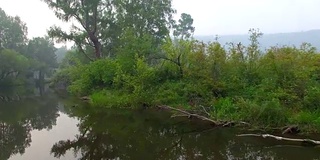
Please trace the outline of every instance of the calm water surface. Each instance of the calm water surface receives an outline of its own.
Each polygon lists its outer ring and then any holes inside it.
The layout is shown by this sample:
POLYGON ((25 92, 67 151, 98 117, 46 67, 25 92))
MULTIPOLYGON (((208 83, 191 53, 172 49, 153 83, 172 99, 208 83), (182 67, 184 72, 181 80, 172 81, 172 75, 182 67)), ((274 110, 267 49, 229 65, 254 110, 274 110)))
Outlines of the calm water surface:
MULTIPOLYGON (((123 109, 93 109, 88 105, 82 103, 75 99, 65 97, 53 93, 42 88, 43 89, 15 90, 0 93, 0 160, 54 160, 59 159, 63 160, 84 159, 132 159, 136 160, 173 159, 192 159, 231 159, 278 159, 299 160, 320 159, 320 148, 312 147, 303 147, 270 139, 265 139, 250 137, 236 137, 236 135, 244 132, 233 129, 212 129, 209 125, 199 122, 182 119, 171 119, 169 113, 163 111, 151 110, 145 110, 135 111, 123 109)), ((320 136, 314 136, 313 138, 320 140, 320 136)))

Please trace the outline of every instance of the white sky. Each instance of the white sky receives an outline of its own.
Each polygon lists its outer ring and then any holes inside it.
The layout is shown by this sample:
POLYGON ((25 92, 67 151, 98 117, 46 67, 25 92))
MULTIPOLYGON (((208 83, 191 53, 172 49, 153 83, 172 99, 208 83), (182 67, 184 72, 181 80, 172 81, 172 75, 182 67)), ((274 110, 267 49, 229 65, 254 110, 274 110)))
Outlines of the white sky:
MULTIPOLYGON (((283 32, 304 31, 314 29, 320 29, 320 19, 319 15, 320 7, 320 0, 173 0, 174 7, 178 12, 177 18, 183 12, 191 14, 194 19, 194 25, 196 28, 195 35, 208 35, 243 34, 247 33, 249 28, 259 28, 264 33, 274 33, 283 32)), ((46 34, 46 30, 54 24, 59 25, 64 24, 56 18, 51 10, 47 7, 45 3, 40 0, 0 0, 0 7, 8 14, 13 16, 17 15, 20 16, 23 21, 27 23, 29 33, 28 37, 42 36, 46 34)), ((66 29, 69 28, 64 25, 66 29)))

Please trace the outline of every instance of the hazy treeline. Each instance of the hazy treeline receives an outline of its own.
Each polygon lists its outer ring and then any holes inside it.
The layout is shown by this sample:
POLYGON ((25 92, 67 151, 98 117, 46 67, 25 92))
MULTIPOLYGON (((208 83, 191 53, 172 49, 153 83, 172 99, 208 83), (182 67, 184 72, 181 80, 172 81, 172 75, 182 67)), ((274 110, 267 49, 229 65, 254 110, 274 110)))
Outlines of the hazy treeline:
POLYGON ((43 80, 45 74, 49 76, 52 71, 52 69, 58 67, 55 53, 56 49, 53 42, 47 37, 37 37, 30 39, 27 38, 27 26, 18 16, 14 17, 7 15, 4 10, 0 9, 0 85, 9 85, 30 83, 34 79, 38 79, 43 80))

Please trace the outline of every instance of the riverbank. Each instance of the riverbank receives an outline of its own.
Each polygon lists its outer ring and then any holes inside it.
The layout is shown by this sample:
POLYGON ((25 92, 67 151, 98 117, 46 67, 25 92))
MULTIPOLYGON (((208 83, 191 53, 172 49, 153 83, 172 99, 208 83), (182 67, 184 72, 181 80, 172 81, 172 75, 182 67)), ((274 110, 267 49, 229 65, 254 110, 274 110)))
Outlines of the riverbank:
MULTIPOLYGON (((186 159, 207 159, 211 157, 214 159, 227 159, 231 156, 237 159, 258 159, 262 157, 265 159, 288 159, 292 160, 309 159, 313 159, 320 156, 319 149, 315 147, 305 147, 299 146, 299 143, 294 143, 267 138, 255 137, 239 137, 240 134, 248 133, 249 131, 244 129, 226 127, 212 128, 211 124, 200 120, 183 117, 179 117, 171 118, 172 114, 167 111, 156 109, 150 109, 139 110, 130 108, 117 108, 93 107, 86 103, 82 103, 79 99, 73 97, 65 98, 61 98, 59 94, 50 94, 50 95, 39 97, 35 100, 23 100, 18 103, 1 103, 0 113, 7 113, 0 117, 3 129, 17 132, 6 132, 4 136, 10 139, 21 137, 16 141, 12 141, 3 144, 6 149, 1 151, 4 159, 14 160, 39 158, 51 160, 64 159, 72 160, 79 159, 85 159, 90 156, 93 159, 147 159, 178 159, 182 157, 186 159), (16 152, 16 148, 9 147, 18 145, 21 152, 16 152), (44 137, 49 140, 43 141, 44 137), (76 104, 78 107, 71 107, 76 104)), ((304 136, 294 135, 290 135, 291 138, 303 138, 320 139, 319 135, 304 136)), ((250 131, 253 134, 257 134, 262 133, 257 131, 250 131)))
MULTIPOLYGON (((162 105, 150 107, 153 108, 157 108, 163 110, 163 109, 173 113, 172 114, 171 118, 182 117, 186 117, 192 119, 198 119, 211 123, 213 127, 232 127, 241 128, 245 129, 249 131, 261 131, 265 133, 290 134, 300 134, 304 135, 313 134, 320 134, 320 128, 318 120, 320 116, 319 112, 312 113, 307 111, 294 112, 289 110, 282 110, 284 109, 274 110, 273 108, 269 108, 254 106, 248 106, 235 112, 228 112, 224 110, 219 110, 211 111, 210 108, 202 106, 198 108, 189 106, 185 107, 181 105, 173 105, 176 107, 165 106, 162 105)), ((102 98, 103 102, 99 101, 96 97, 92 97, 96 100, 87 99, 85 100, 94 105, 95 107, 102 106, 109 108, 111 106, 105 104, 112 101, 108 101, 109 98, 102 98)), ((116 106, 116 108, 127 108, 129 107, 123 106, 116 106)), ((145 106, 138 106, 140 107, 145 109, 145 106)), ((130 106, 131 109, 134 106, 130 106)))
POLYGON ((202 115, 215 121, 236 122, 247 122, 254 128, 261 128, 265 129, 280 128, 287 126, 298 126, 302 133, 320 132, 320 57, 315 48, 307 44, 302 44, 300 48, 294 47, 273 47, 264 51, 260 50, 257 44, 258 33, 253 32, 251 38, 252 44, 248 46, 230 45, 228 49, 216 42, 207 44, 193 40, 168 40, 162 45, 162 55, 148 55, 134 54, 129 50, 113 58, 100 59, 89 63, 81 63, 74 57, 66 62, 56 75, 52 82, 67 84, 69 90, 72 94, 80 96, 89 95, 93 107, 119 107, 123 108, 146 107, 152 107, 162 105, 166 105, 202 115))

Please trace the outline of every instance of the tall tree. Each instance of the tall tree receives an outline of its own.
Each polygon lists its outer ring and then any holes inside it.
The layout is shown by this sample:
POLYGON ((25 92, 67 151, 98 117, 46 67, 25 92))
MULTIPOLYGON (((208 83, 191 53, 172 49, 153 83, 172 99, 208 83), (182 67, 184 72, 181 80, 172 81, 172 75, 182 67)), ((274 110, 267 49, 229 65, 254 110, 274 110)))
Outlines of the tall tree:
POLYGON ((22 73, 26 73, 29 65, 29 60, 25 56, 21 54, 27 42, 27 28, 24 22, 22 22, 18 16, 14 17, 7 15, 4 10, 0 9, 0 80, 3 84, 3 82, 13 84, 18 77, 21 78, 22 73))
POLYGON ((135 1, 127 0, 67 0, 63 1, 43 0, 45 2, 52 8, 58 18, 64 21, 70 22, 71 20, 75 20, 79 25, 73 25, 70 33, 60 30, 62 29, 54 25, 49 31, 49 35, 63 41, 68 40, 74 41, 78 48, 80 50, 87 55, 88 58, 93 58, 98 59, 102 57, 102 50, 106 51, 108 56, 112 56, 113 48, 115 48, 120 44, 119 39, 126 29, 133 29, 139 36, 143 33, 147 33, 152 35, 159 39, 163 39, 169 32, 169 28, 173 21, 172 18, 172 14, 176 11, 172 9, 171 0, 151 0, 147 1, 143 0, 137 0, 135 1), (86 53, 90 51, 89 47, 93 48, 95 55, 86 53))
POLYGON ((0 8, 0 49, 2 48, 8 49, 12 49, 19 52, 20 50, 21 52, 21 47, 27 43, 27 28, 25 23, 21 21, 21 20, 18 16, 14 17, 12 17, 6 14, 5 11, 0 8))
POLYGON ((73 25, 70 33, 65 32, 60 28, 56 26, 51 27, 49 31, 49 35, 56 38, 61 41, 69 40, 74 41, 77 46, 83 51, 83 46, 88 45, 94 47, 95 51, 95 58, 101 58, 101 43, 99 37, 100 28, 98 28, 101 21, 100 19, 104 13, 104 9, 103 6, 108 7, 109 3, 108 1, 98 0, 68 0, 60 1, 62 0, 57 1, 53 0, 43 0, 54 12, 57 17, 61 20, 68 22, 72 20, 76 20, 82 27, 73 25))
POLYGON ((178 22, 179 23, 175 25, 175 29, 173 34, 174 34, 175 37, 179 37, 179 35, 181 39, 190 38, 194 32, 195 30, 196 29, 192 26, 193 24, 193 19, 190 14, 183 13, 182 12, 181 17, 178 22))
POLYGON ((146 0, 134 0, 136 1, 128 0, 121 0, 116 7, 118 10, 117 18, 122 28, 129 28, 134 30, 138 36, 143 36, 144 34, 148 34, 153 36, 158 39, 162 40, 166 38, 169 33, 169 28, 173 27, 174 21, 171 16, 176 12, 172 7, 171 2, 173 0, 148 0, 146 3, 146 0))
POLYGON ((39 71, 39 76, 40 80, 43 80, 44 73, 50 73, 50 70, 53 68, 59 67, 58 66, 56 59, 56 55, 55 54, 56 48, 54 47, 54 43, 51 41, 50 41, 48 37, 42 38, 44 37, 37 37, 29 41, 27 48, 27 56, 33 60, 34 60, 34 69, 39 71))

